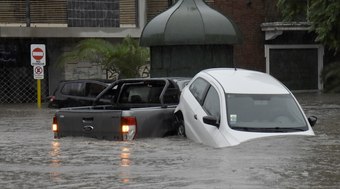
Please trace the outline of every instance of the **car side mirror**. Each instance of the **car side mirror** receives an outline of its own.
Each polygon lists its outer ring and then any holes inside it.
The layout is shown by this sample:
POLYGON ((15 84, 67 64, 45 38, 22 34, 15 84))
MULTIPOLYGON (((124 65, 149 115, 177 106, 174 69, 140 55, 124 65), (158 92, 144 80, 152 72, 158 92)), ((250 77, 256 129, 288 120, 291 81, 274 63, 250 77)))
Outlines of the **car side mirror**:
POLYGON ((214 116, 204 116, 203 118, 203 122, 206 124, 214 126, 218 128, 219 128, 219 120, 214 116))
POLYGON ((315 116, 310 116, 309 118, 308 116, 308 121, 312 127, 315 125, 317 121, 317 117, 315 116))

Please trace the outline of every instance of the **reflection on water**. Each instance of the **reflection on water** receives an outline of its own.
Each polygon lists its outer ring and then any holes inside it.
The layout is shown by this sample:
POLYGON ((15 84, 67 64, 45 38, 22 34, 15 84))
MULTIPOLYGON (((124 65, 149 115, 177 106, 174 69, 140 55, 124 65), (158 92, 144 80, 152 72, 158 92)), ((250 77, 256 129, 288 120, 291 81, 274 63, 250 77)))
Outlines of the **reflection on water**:
POLYGON ((120 154, 121 160, 121 166, 124 167, 128 167, 130 164, 130 158, 129 160, 130 156, 130 149, 127 147, 122 147, 121 156, 120 154))
POLYGON ((61 166, 60 153, 60 142, 58 141, 52 141, 51 144, 51 150, 49 154, 51 158, 51 160, 50 167, 52 168, 50 174, 50 178, 54 181, 59 180, 60 178, 60 172, 56 171, 61 166))
POLYGON ((131 163, 130 156, 130 148, 128 147, 122 147, 121 150, 120 159, 121 157, 121 164, 120 162, 121 169, 120 176, 119 174, 120 180, 121 182, 126 184, 130 182, 131 175, 130 172, 130 167, 131 163))

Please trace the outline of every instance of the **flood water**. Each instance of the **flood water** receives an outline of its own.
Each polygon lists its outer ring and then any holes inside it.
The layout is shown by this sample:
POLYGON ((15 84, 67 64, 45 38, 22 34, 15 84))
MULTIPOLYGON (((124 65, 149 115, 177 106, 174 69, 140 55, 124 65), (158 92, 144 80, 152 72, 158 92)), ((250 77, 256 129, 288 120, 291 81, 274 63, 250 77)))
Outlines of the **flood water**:
POLYGON ((318 116, 318 122, 314 129, 316 136, 286 136, 265 138, 249 141, 236 146, 217 149, 192 142, 186 138, 177 137, 146 139, 129 142, 106 141, 80 137, 76 138, 70 137, 54 139, 51 130, 52 116, 56 110, 44 108, 40 110, 36 108, 36 104, 0 105, 0 188, 164 188, 228 188, 233 189, 246 188, 340 188, 340 95, 310 94, 295 94, 308 116, 313 115, 318 116))

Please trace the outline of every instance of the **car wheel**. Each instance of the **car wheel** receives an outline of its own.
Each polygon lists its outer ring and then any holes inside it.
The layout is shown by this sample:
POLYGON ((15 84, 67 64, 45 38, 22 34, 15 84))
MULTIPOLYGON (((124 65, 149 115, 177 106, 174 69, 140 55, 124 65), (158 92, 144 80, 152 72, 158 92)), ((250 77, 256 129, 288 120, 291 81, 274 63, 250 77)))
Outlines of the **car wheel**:
POLYGON ((184 121, 182 117, 176 116, 177 133, 177 135, 181 136, 186 137, 185 130, 184 121))

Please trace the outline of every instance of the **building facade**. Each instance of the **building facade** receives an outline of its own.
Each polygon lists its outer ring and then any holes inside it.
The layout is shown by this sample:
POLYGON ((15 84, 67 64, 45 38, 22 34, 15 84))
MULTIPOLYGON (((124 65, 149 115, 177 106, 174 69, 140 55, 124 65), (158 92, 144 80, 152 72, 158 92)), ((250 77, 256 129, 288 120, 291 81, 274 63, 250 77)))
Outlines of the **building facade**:
MULTIPOLYGON (((43 98, 51 94, 59 81, 67 79, 98 78, 105 78, 105 72, 95 64, 89 63, 72 63, 61 66, 56 64, 58 58, 62 53, 70 50, 78 41, 88 38, 99 38, 106 39, 114 43, 119 42, 128 35, 134 38, 139 38, 144 27, 148 21, 171 6, 176 0, 50 0, 9 0, 0 2, 0 103, 23 103, 36 101, 36 82, 33 78, 33 71, 30 62, 30 44, 46 44, 46 58, 47 64, 44 68, 45 76, 42 81, 43 89, 43 98)), ((315 43, 313 34, 308 32, 308 24, 299 23, 288 25, 283 24, 276 8, 276 1, 268 0, 206 0, 207 4, 232 20, 239 27, 243 37, 243 42, 234 47, 234 62, 236 67, 262 71, 273 75, 280 80, 290 88, 296 90, 321 90, 322 86, 319 77, 323 63, 323 46, 315 43)))
POLYGON ((101 78, 105 77, 105 71, 103 70, 94 63, 82 62, 76 62, 63 65, 57 65, 57 59, 61 54, 70 50, 78 41, 88 38, 100 38, 109 40, 114 43, 119 42, 125 37, 129 35, 134 38, 138 39, 147 20, 146 9, 147 2, 144 0, 73 0, 10 0, 6 1, 0 1, 0 103, 19 103, 36 102, 37 85, 33 77, 33 69, 31 65, 31 59, 30 44, 44 44, 46 47, 46 66, 44 66, 44 79, 42 80, 42 93, 43 99, 51 94, 60 80, 65 80, 91 78, 101 78))

